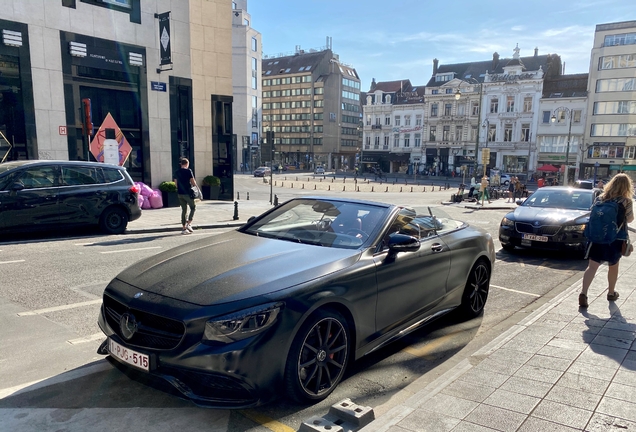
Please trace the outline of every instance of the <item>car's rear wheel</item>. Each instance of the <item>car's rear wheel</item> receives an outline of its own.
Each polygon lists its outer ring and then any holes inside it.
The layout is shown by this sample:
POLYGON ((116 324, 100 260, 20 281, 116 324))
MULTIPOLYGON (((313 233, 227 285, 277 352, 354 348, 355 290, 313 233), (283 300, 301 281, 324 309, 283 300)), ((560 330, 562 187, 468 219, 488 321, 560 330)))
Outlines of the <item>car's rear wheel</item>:
POLYGON ((124 232, 127 226, 128 220, 128 215, 125 210, 118 207, 108 207, 102 214, 100 218, 100 227, 105 233, 112 234, 120 234, 124 232))
POLYGON ((326 398, 335 388, 342 379, 349 359, 350 341, 347 322, 338 312, 330 310, 318 310, 300 329, 293 342, 287 359, 285 377, 288 396, 299 403, 315 402, 326 398))
POLYGON ((460 308, 462 315, 467 318, 474 318, 480 315, 483 311, 489 292, 490 272, 490 268, 488 264, 484 259, 480 259, 473 267, 470 272, 464 291, 460 308))

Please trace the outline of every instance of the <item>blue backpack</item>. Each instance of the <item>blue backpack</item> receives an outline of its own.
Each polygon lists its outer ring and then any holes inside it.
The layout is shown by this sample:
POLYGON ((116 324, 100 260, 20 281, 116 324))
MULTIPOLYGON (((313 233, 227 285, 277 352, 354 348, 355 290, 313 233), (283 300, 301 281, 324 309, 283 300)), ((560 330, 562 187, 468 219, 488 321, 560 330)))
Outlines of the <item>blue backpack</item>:
POLYGON ((593 243, 605 244, 609 244, 616 240, 619 232, 622 227, 618 223, 621 206, 616 200, 609 200, 605 201, 596 200, 591 209, 589 220, 584 230, 584 234, 589 241, 593 243))

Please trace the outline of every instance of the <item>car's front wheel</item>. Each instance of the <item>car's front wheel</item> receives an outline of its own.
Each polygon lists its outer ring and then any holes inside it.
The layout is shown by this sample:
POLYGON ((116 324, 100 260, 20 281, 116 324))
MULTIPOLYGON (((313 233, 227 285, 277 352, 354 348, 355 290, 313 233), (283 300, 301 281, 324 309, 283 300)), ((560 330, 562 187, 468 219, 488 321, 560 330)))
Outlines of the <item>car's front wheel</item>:
POLYGON ((128 215, 125 210, 118 207, 108 207, 102 214, 100 220, 100 226, 102 230, 106 233, 111 234, 120 234, 124 232, 127 226, 128 220, 128 215))
POLYGON ((300 403, 315 402, 326 398, 335 388, 343 377, 348 361, 350 353, 350 340, 347 322, 338 312, 330 310, 319 310, 306 321, 297 334, 293 342, 287 359, 285 377, 287 391, 290 398, 300 403))
POLYGON ((484 308, 489 292, 490 272, 490 268, 488 264, 484 259, 480 259, 473 267, 470 272, 463 295, 460 310, 463 316, 470 319, 474 318, 481 314, 484 308))

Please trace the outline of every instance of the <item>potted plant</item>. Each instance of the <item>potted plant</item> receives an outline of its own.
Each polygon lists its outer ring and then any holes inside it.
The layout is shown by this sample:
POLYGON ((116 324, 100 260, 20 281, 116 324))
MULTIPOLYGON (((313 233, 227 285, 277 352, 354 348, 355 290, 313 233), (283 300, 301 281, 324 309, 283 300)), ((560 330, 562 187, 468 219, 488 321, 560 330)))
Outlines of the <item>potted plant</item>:
POLYGON ((159 184, 159 189, 162 194, 162 198, 164 207, 179 207, 180 205, 178 198, 177 189, 175 182, 171 181, 165 181, 159 184))
POLYGON ((201 184, 202 194, 204 200, 218 200, 220 191, 220 187, 221 183, 220 178, 212 175, 209 175, 204 177, 201 184))

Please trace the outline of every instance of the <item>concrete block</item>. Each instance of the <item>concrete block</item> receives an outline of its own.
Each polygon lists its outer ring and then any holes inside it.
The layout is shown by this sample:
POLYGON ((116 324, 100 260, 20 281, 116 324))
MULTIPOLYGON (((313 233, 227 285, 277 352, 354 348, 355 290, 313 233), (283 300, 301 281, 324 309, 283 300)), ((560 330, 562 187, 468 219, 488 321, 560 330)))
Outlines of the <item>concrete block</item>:
POLYGON ((302 423, 297 432, 343 432, 343 428, 340 426, 324 418, 317 416, 315 416, 302 423))
POLYGON ((353 425, 357 428, 362 428, 371 422, 375 419, 373 409, 369 407, 357 405, 348 398, 340 402, 331 406, 327 418, 334 417, 342 420, 353 425))

